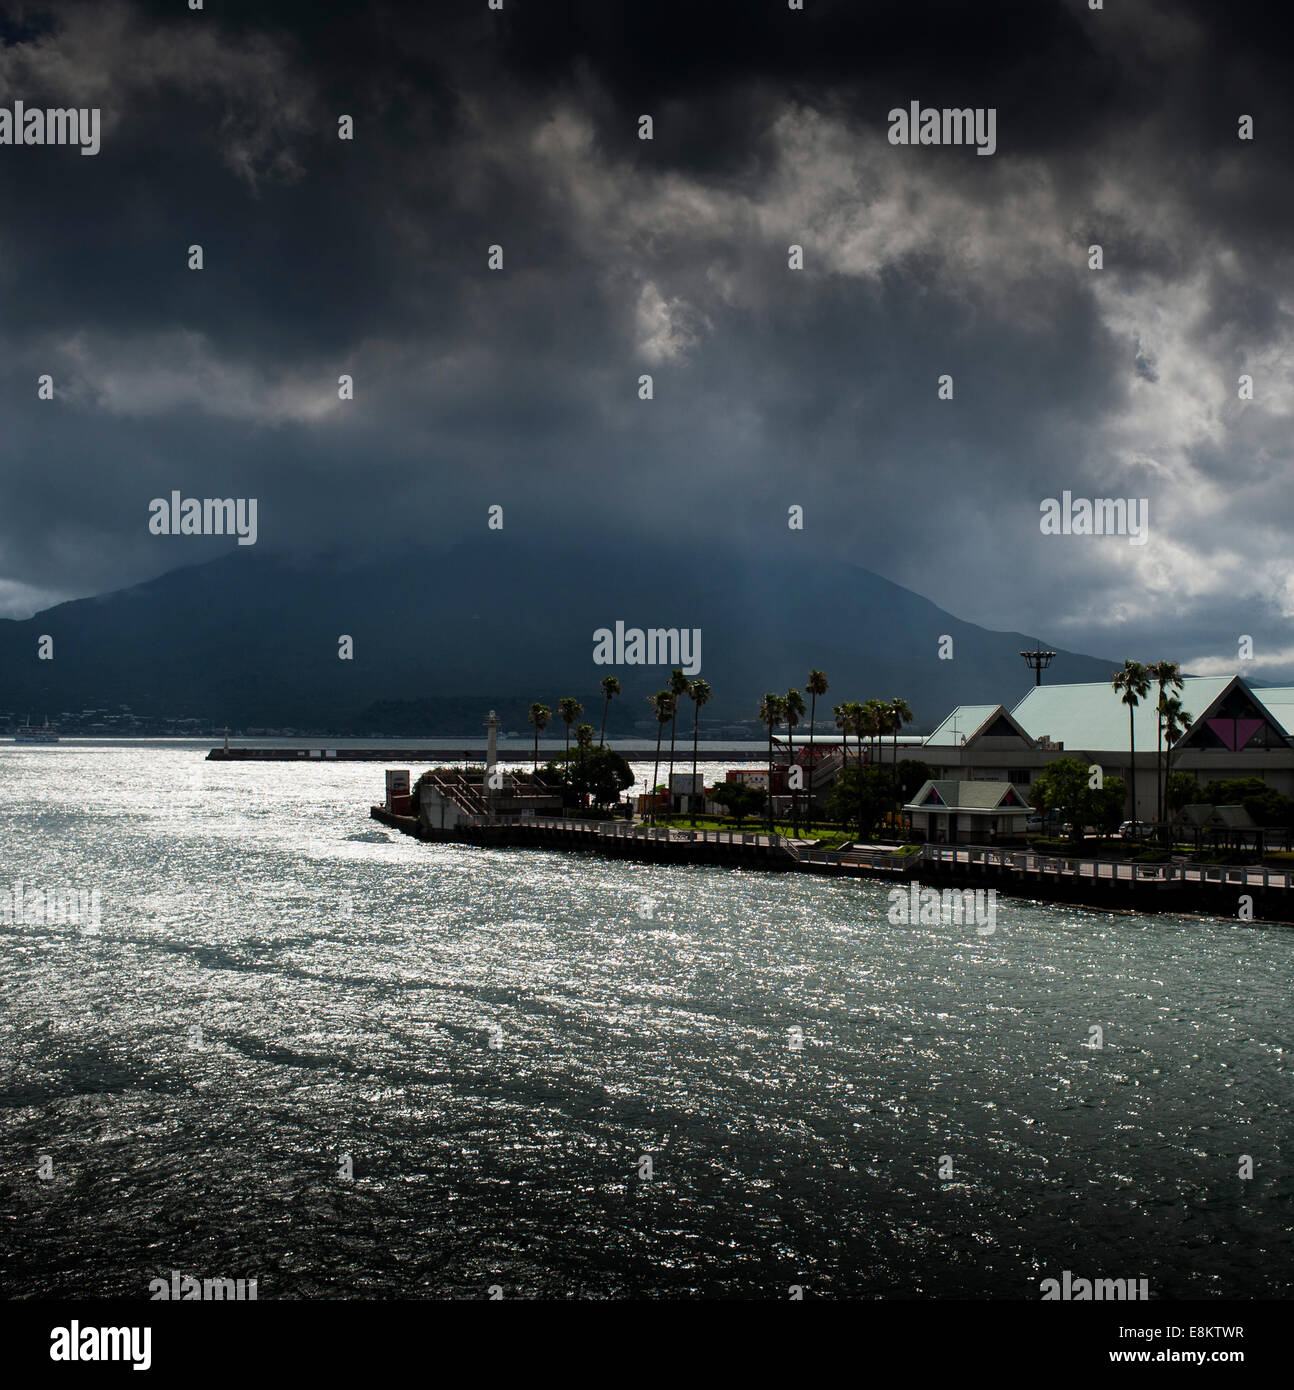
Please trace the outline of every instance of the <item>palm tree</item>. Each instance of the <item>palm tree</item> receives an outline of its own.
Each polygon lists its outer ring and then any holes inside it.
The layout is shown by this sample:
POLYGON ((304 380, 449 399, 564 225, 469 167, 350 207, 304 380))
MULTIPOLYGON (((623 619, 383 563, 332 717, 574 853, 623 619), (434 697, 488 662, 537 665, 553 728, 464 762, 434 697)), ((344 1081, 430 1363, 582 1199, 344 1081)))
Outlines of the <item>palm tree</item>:
POLYGON ((828 690, 828 682, 824 672, 813 668, 809 674, 804 690, 811 695, 810 714, 809 774, 810 779, 808 820, 812 823, 814 808, 813 783, 814 753, 814 724, 816 713, 816 698, 828 690))
POLYGON ((689 797, 689 806, 691 814, 691 824, 695 827, 696 817, 696 796, 699 728, 699 711, 712 697, 711 687, 704 679, 690 681, 689 693, 694 702, 693 772, 691 793, 689 797))
POLYGON ((534 771, 537 777, 538 761, 538 744, 540 732, 548 726, 551 718, 551 710, 543 704, 537 702, 530 705, 529 722, 535 727, 534 744, 534 771))
POLYGON ((563 697, 558 702, 558 713, 565 725, 565 759, 564 770, 568 781, 570 776, 569 756, 570 752, 570 735, 572 723, 583 715, 584 711, 581 703, 573 697, 563 697))
POLYGON ((1137 817, 1135 787, 1135 737, 1134 712, 1141 698, 1145 697, 1150 689, 1151 679, 1143 663, 1125 659, 1123 667, 1111 676, 1112 688, 1129 710, 1130 754, 1129 783, 1131 802, 1130 818, 1135 821, 1137 817))
MULTIPOLYGON (((788 729, 788 743, 790 750, 788 757, 788 774, 794 764, 793 730, 802 721, 805 710, 805 705, 801 691, 797 688, 791 687, 784 698, 785 721, 788 729)), ((792 823, 797 836, 799 832, 798 819, 798 789, 792 784, 792 823)))
POLYGON ((610 702, 613 697, 620 694, 622 690, 621 684, 615 676, 609 675, 602 679, 600 686, 604 696, 604 711, 599 742, 599 747, 604 746, 606 721, 610 702))
POLYGON ((877 719, 875 699, 862 703, 854 701, 847 704, 851 726, 858 739, 858 780, 860 800, 859 813, 859 839, 862 839, 863 806, 865 794, 865 786, 863 776, 864 757, 863 752, 863 739, 871 735, 877 719))
POLYGON ((913 723, 914 715, 906 700, 901 697, 893 697, 886 707, 889 718, 889 727, 893 737, 893 776, 896 801, 898 797, 899 785, 897 771, 897 738, 903 725, 913 723))
POLYGON ((863 706, 863 731, 871 741, 877 762, 881 761, 880 742, 890 731, 890 716, 884 702, 877 699, 870 699, 863 706))
POLYGON ((757 717, 768 726, 768 792, 768 821, 770 837, 773 832, 774 823, 773 814, 773 733, 775 728, 785 717, 785 702, 782 696, 770 692, 765 694, 761 701, 757 717))
POLYGON ((1160 661, 1147 666, 1147 675, 1158 684, 1157 720, 1156 802, 1157 808, 1156 819, 1161 822, 1164 818, 1164 799, 1166 792, 1166 778, 1164 774, 1164 711, 1169 687, 1183 688, 1179 662, 1160 661))
POLYGON ((674 696, 671 690, 666 689, 646 698, 652 708, 658 723, 658 732, 656 744, 656 753, 650 792, 650 822, 655 825, 656 801, 656 785, 659 767, 661 744, 664 723, 671 719, 674 713, 674 696))
POLYGON ((848 751, 848 739, 853 730, 853 705, 848 702, 843 702, 833 706, 833 714, 836 727, 842 731, 841 749, 842 753, 842 772, 847 765, 848 751))
POLYGON ((832 708, 836 726, 842 731, 842 762, 841 775, 847 770, 848 758, 848 739, 851 734, 858 735, 858 765, 861 789, 862 749, 862 729, 864 713, 864 706, 856 701, 840 703, 832 708))
POLYGON ((690 682, 687 676, 681 670, 675 669, 670 676, 669 688, 674 697, 675 714, 671 722, 670 769, 668 786, 672 797, 675 751, 675 741, 678 704, 682 697, 688 694, 690 690, 690 682))
POLYGON ((1164 734, 1166 743, 1164 787, 1164 810, 1167 814, 1168 788, 1175 743, 1189 730, 1194 718, 1191 713, 1183 709, 1180 698, 1169 694, 1164 704, 1162 711, 1164 734))

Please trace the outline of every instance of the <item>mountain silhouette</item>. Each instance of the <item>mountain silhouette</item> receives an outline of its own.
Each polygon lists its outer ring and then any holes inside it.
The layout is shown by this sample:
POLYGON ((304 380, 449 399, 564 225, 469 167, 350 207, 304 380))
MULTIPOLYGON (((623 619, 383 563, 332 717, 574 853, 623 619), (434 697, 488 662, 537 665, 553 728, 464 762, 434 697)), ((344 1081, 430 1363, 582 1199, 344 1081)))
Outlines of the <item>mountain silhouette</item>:
MULTIPOLYGON (((736 546, 621 548, 609 541, 518 541, 490 534, 443 550, 406 550, 375 560, 299 559, 247 547, 121 591, 58 605, 26 620, 0 620, 0 708, 20 714, 130 705, 138 716, 194 718, 232 726, 285 726, 338 733, 478 734, 487 705, 498 707, 506 727, 524 731, 528 703, 575 695, 595 729, 601 722, 600 679, 614 673, 626 689, 612 704, 608 729, 622 734, 652 716, 644 697, 668 681, 669 667, 595 665, 594 632, 603 627, 701 629, 701 674, 715 690, 704 717, 726 722, 754 718, 761 693, 802 686, 812 666, 827 672, 831 690, 819 704, 820 719, 840 700, 904 696, 927 731, 957 703, 1016 703, 1033 681, 1019 654, 1033 639, 964 622, 913 592, 857 565, 812 557, 801 538, 784 539, 764 549, 736 546), (53 637, 54 660, 38 660, 38 639, 53 637), (338 659, 342 636, 353 639, 353 660, 338 659)), ((1117 662, 1060 651, 1046 676, 1054 682, 1106 680, 1117 662)), ((691 705, 685 699, 679 728, 690 724, 691 705)))

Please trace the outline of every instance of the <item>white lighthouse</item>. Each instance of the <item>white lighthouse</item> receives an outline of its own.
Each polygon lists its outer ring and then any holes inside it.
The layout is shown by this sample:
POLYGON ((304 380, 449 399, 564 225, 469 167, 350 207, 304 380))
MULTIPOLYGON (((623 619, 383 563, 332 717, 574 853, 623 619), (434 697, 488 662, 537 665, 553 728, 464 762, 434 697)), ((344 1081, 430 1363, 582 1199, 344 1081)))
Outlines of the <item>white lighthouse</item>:
POLYGON ((482 792, 492 819, 494 814, 495 788, 495 771, 498 759, 498 733, 501 723, 494 710, 491 710, 485 722, 487 730, 487 744, 486 765, 482 792))

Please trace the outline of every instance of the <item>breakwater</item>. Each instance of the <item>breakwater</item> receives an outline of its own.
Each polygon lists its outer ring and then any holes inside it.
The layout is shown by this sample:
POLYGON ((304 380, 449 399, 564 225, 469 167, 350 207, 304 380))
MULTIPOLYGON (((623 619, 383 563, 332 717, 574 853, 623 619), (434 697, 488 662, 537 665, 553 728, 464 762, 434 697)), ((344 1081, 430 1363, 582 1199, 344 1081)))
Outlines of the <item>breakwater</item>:
MULTIPOLYGON (((211 761, 360 761, 383 762, 395 766, 419 764, 432 767, 455 762, 486 762, 487 750, 483 744, 436 748, 340 747, 325 745, 282 747, 268 745, 211 748, 206 758, 211 761)), ((767 750, 762 744, 750 743, 705 748, 701 750, 703 761, 767 762, 767 750)), ((500 760, 507 765, 530 763, 534 756, 533 750, 519 741, 515 744, 501 743, 499 750, 500 760)), ((629 761, 652 761, 654 745, 632 748, 617 743, 614 749, 629 761)), ((559 749, 540 749, 540 762, 562 755, 559 749)), ((690 745, 687 759, 676 757, 676 765, 687 770, 690 766, 690 745)))

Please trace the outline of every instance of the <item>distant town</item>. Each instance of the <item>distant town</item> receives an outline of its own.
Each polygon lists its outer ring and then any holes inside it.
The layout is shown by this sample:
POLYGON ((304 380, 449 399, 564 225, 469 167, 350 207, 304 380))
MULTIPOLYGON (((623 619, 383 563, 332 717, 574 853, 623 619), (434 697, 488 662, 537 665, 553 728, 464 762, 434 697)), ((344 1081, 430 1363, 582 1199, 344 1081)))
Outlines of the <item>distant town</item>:
MULTIPOLYGON (((139 737, 221 738, 227 733, 234 738, 346 738, 401 739, 423 736, 423 729, 394 727, 358 734, 327 727, 249 725, 237 728, 206 718, 170 716, 136 712, 129 704, 120 704, 74 711, 0 711, 0 737, 13 737, 24 725, 43 726, 46 722, 64 738, 139 737)), ((758 720, 724 721, 700 720, 700 736, 703 740, 758 741, 763 737, 763 727, 758 720)), ((634 721, 634 738, 653 739, 657 726, 656 719, 634 721)), ((504 730, 502 739, 529 739, 528 731, 504 730)), ((817 721, 816 729, 826 734, 835 730, 831 721, 817 721)), ((443 736, 454 737, 450 729, 443 736)))
MULTIPOLYGON (((136 714, 128 704, 75 711, 0 711, 0 736, 12 737, 29 724, 34 728, 47 725, 62 737, 169 737, 202 738, 223 736, 226 728, 207 719, 136 714)), ((274 736, 307 731, 248 730, 238 732, 253 736, 274 736)))

